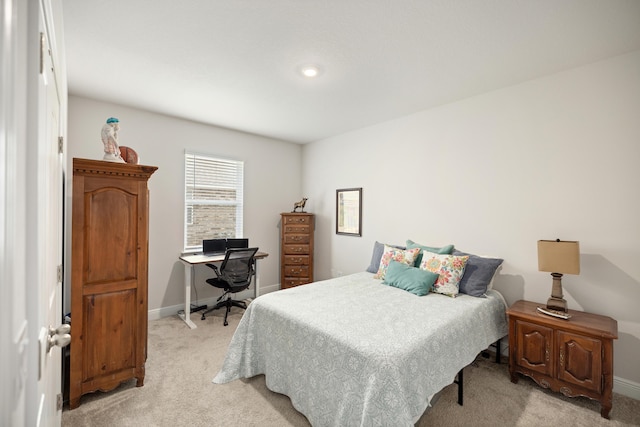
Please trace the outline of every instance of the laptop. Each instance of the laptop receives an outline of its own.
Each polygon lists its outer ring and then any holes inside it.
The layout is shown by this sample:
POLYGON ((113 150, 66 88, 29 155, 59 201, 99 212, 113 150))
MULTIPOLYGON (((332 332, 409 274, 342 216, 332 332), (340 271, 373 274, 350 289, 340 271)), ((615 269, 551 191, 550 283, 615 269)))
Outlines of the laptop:
POLYGON ((227 239, 226 240, 226 249, 235 249, 237 248, 244 249, 249 247, 249 243, 248 238, 229 238, 227 239))
POLYGON ((203 254, 208 255, 220 255, 225 254, 226 250, 226 239, 206 239, 202 241, 203 250, 203 254))

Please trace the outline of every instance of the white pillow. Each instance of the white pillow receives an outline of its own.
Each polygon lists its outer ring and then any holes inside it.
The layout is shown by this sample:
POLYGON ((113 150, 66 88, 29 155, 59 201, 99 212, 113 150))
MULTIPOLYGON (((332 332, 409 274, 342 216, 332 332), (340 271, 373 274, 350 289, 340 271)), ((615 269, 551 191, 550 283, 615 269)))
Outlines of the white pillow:
POLYGON ((384 279, 386 271, 391 260, 396 261, 408 265, 413 266, 414 263, 417 256, 421 250, 420 248, 408 249, 405 250, 385 245, 383 254, 380 261, 378 271, 373 277, 377 279, 384 279))
POLYGON ((457 256, 453 255, 437 254, 423 250, 422 260, 418 268, 440 274, 433 286, 433 292, 455 297, 459 294, 459 284, 464 274, 465 266, 470 256, 457 256))

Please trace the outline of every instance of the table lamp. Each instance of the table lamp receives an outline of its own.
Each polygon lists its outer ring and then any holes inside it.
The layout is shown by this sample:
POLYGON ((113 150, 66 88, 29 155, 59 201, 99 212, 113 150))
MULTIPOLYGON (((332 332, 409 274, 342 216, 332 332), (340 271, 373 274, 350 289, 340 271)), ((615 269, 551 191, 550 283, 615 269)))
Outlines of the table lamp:
POLYGON ((550 272, 553 280, 551 297, 547 300, 547 309, 560 311, 566 313, 567 311, 567 304, 563 296, 561 281, 563 274, 579 274, 580 270, 579 245, 579 241, 563 241, 558 239, 554 240, 538 240, 538 267, 539 271, 550 272))

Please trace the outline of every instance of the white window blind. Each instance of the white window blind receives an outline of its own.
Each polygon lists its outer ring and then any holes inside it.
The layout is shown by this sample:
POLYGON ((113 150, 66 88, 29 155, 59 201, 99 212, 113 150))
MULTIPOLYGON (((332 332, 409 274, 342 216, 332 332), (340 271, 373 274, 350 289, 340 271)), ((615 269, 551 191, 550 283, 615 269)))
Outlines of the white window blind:
POLYGON ((243 162, 239 161, 217 158, 212 156, 190 152, 185 152, 185 171, 184 252, 201 250, 203 239, 243 237, 243 162))

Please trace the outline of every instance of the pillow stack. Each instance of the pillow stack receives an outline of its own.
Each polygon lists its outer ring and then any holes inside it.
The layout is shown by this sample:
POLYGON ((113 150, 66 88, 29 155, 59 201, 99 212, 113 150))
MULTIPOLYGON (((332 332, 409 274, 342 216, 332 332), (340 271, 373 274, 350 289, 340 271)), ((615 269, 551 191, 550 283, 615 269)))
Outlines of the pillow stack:
POLYGON ((406 246, 388 245, 375 241, 371 262, 366 271, 373 273, 375 278, 382 279, 384 284, 402 289, 419 296, 425 295, 432 292, 454 297, 461 293, 477 297, 483 297, 492 286, 493 280, 503 262, 500 258, 484 257, 455 250, 453 245, 438 247, 421 245, 411 240, 406 240, 406 246))

